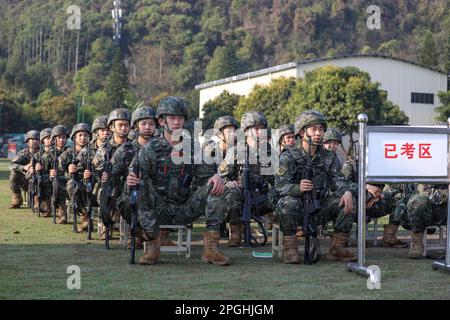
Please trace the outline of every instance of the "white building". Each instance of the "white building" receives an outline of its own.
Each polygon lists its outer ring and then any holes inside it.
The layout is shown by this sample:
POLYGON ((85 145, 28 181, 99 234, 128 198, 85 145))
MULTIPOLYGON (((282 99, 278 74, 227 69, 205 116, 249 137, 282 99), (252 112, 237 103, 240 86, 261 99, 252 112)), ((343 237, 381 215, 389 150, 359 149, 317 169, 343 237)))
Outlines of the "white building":
POLYGON ((436 123, 436 113, 434 109, 440 105, 439 99, 437 95, 439 91, 445 91, 449 90, 450 83, 447 75, 437 70, 420 65, 416 63, 400 59, 378 55, 349 55, 333 58, 323 58, 290 63, 239 75, 198 85, 194 87, 200 91, 200 119, 203 115, 202 106, 208 101, 213 99, 226 90, 233 94, 248 95, 256 84, 261 85, 269 84, 272 79, 282 77, 304 77, 305 72, 328 65, 343 67, 351 66, 356 67, 370 74, 372 82, 377 82, 381 84, 380 88, 388 93, 388 99, 399 106, 409 118, 411 125, 432 125, 436 123))

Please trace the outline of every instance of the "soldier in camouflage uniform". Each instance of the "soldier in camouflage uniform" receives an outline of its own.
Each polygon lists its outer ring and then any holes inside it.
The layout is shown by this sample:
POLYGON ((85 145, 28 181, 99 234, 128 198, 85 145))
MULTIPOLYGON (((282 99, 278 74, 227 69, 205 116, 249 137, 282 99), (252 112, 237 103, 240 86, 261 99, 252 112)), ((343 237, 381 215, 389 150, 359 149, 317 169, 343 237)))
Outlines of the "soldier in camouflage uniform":
POLYGON ((423 238, 426 227, 446 225, 447 221, 448 195, 448 185, 429 185, 419 184, 417 188, 418 189, 418 193, 412 196, 407 203, 407 210, 408 220, 402 226, 407 229, 411 230, 411 245, 408 257, 414 259, 419 259, 423 258, 423 253, 424 249, 423 244, 423 238))
POLYGON ((82 180, 87 178, 83 170, 80 169, 78 165, 78 157, 84 147, 88 144, 91 137, 91 129, 88 123, 78 123, 73 128, 70 137, 73 143, 73 146, 62 153, 58 160, 58 171, 65 176, 67 182, 66 185, 66 189, 70 202, 75 204, 75 207, 71 207, 71 212, 77 211, 77 214, 81 215, 77 228, 78 232, 86 231, 88 227, 88 214, 86 208, 86 191, 83 185, 82 180))
MULTIPOLYGON (((202 147, 204 156, 211 160, 206 162, 208 163, 212 162, 210 165, 214 172, 218 172, 218 166, 225 158, 228 150, 235 146, 236 142, 236 131, 238 128, 238 123, 232 116, 223 116, 215 120, 214 127, 214 136, 209 140, 204 143, 202 147)), ((238 186, 238 181, 228 181, 225 187, 225 191, 222 196, 227 204, 227 214, 226 221, 230 223, 230 237, 228 243, 228 247, 236 247, 240 245, 241 239, 241 234, 243 231, 243 226, 240 220, 240 212, 241 208, 239 203, 235 203, 229 198, 232 197, 233 189, 238 186)))
MULTIPOLYGON (((107 161, 110 162, 116 150, 123 144, 129 141, 127 137, 130 131, 131 114, 129 110, 122 108, 118 108, 111 112, 108 117, 107 125, 112 132, 112 137, 98 149, 92 161, 95 172, 94 174, 101 177, 101 187, 99 191, 99 196, 98 201, 100 207, 108 205, 106 202, 107 198, 101 199, 105 194, 103 191, 107 184, 109 183, 112 189, 111 201, 110 205, 112 210, 109 214, 113 222, 117 222, 120 221, 120 215, 116 205, 116 201, 122 188, 122 186, 110 184, 113 182, 104 170, 107 161)), ((101 236, 101 239, 105 239, 105 227, 103 224, 101 236)))
POLYGON ((63 172, 58 173, 58 169, 59 157, 67 150, 66 143, 69 136, 66 128, 62 125, 58 125, 52 128, 51 137, 53 144, 52 148, 47 152, 42 155, 42 171, 41 173, 44 184, 48 188, 52 188, 53 179, 58 179, 58 185, 57 194, 55 200, 55 206, 57 210, 58 218, 56 222, 58 224, 67 224, 67 210, 66 201, 67 195, 65 187, 67 182, 63 172), (55 164, 55 156, 56 158, 56 167, 55 164))
MULTIPOLYGON (((156 112, 149 106, 138 107, 132 114, 131 121, 131 130, 137 132, 138 136, 132 141, 123 143, 114 153, 111 160, 112 169, 111 174, 111 183, 119 189, 119 195, 117 199, 117 206, 121 215, 130 226, 131 222, 132 209, 130 204, 131 192, 126 185, 126 179, 129 173, 129 167, 136 161, 138 161, 137 156, 140 149, 153 137, 156 130, 156 112)), ((142 232, 138 227, 137 236, 136 248, 142 248, 143 243, 142 232)), ((169 231, 165 229, 163 245, 175 245, 167 239, 169 231)), ((127 246, 131 248, 131 237, 127 246)))
MULTIPOLYGON (((386 215, 389 215, 389 223, 384 225, 383 238, 382 236, 381 245, 387 247, 404 248, 409 245, 397 238, 396 234, 401 223, 406 217, 406 209, 402 215, 403 210, 401 208, 403 201, 406 208, 406 203, 403 198, 403 188, 407 188, 409 194, 411 186, 397 185, 389 185, 389 186, 366 184, 366 215, 368 219, 375 219, 380 218, 386 215)), ((358 163, 357 159, 348 159, 344 164, 341 171, 345 178, 357 184, 358 174, 358 163)))
MULTIPOLYGON (((51 208, 50 199, 52 190, 50 185, 44 182, 42 175, 42 158, 43 154, 49 152, 52 146, 51 132, 52 128, 45 128, 40 133, 40 139, 41 147, 39 153, 35 153, 35 168, 31 167, 29 171, 26 176, 27 179, 30 179, 32 175, 36 172, 37 175, 40 176, 41 182, 40 188, 41 198, 41 209, 42 217, 51 217, 51 208)), ((37 209, 38 202, 36 198, 35 205, 35 212, 37 209)))
POLYGON ((265 215, 272 212, 276 196, 276 192, 273 188, 274 183, 273 168, 273 157, 275 153, 264 134, 264 130, 267 130, 268 126, 267 120, 261 112, 255 111, 250 111, 243 115, 241 121, 241 128, 243 131, 246 139, 246 143, 229 149, 227 153, 226 157, 219 167, 219 174, 224 180, 227 187, 226 202, 228 205, 231 232, 229 246, 239 246, 241 242, 244 227, 241 221, 242 212, 242 208, 244 200, 242 186, 242 178, 243 162, 238 160, 238 155, 246 155, 246 144, 248 147, 250 190, 259 205, 258 210, 260 215, 265 215), (263 161, 261 152, 263 148, 263 143, 265 145, 267 161, 263 161))
MULTIPOLYGON (((147 245, 145 254, 139 258, 139 263, 147 265, 155 264, 160 258, 160 249, 161 241, 159 228, 160 224, 179 224, 184 225, 191 224, 201 216, 206 215, 206 231, 203 236, 204 246, 202 257, 202 262, 220 265, 229 265, 230 260, 219 251, 219 230, 225 214, 225 206, 220 196, 224 189, 223 181, 208 165, 189 154, 184 153, 186 146, 194 142, 187 137, 179 134, 188 118, 188 114, 184 101, 178 97, 168 97, 161 100, 157 110, 158 123, 164 130, 163 135, 155 137, 142 147, 139 154, 139 163, 142 176, 140 180, 138 205, 139 211, 139 222, 144 231, 143 235, 147 245), (200 186, 195 190, 191 187, 194 180, 196 185, 200 186)), ((132 181, 130 178, 126 180, 129 187, 136 185, 136 180, 132 181)), ((135 175, 130 173, 129 177, 136 179, 135 175)))
MULTIPOLYGON (((342 144, 342 135, 337 129, 333 128, 329 128, 325 133, 323 139, 323 147, 328 150, 333 152, 336 156, 338 147, 342 144)), ((341 170, 342 168, 342 163, 338 156, 337 158, 338 164, 338 169, 341 170)))
POLYGON ((312 191, 315 187, 321 206, 320 212, 314 216, 316 224, 320 221, 334 221, 334 232, 331 236, 331 244, 326 257, 330 260, 352 261, 356 260, 356 256, 344 248, 349 239, 350 234, 355 216, 356 207, 354 205, 357 194, 357 185, 350 182, 343 177, 338 169, 336 155, 322 147, 323 134, 327 126, 324 116, 318 111, 313 110, 302 113, 297 119, 295 125, 295 133, 301 137, 300 145, 293 147, 287 146, 280 157, 279 167, 275 177, 275 186, 280 196, 275 213, 275 217, 280 223, 281 228, 284 233, 284 263, 299 263, 298 240, 296 236, 297 226, 302 223, 304 210, 302 198, 303 193, 312 191), (312 181, 302 177, 303 170, 309 163, 312 167, 313 175, 312 181))
POLYGON ((26 133, 25 140, 26 145, 27 143, 27 148, 20 151, 15 158, 11 160, 9 167, 10 173, 9 180, 10 178, 10 189, 13 193, 11 203, 9 207, 10 209, 15 208, 20 208, 23 202, 23 199, 21 194, 21 190, 27 191, 28 185, 27 181, 25 176, 29 170, 31 166, 31 158, 33 153, 37 153, 39 150, 39 138, 40 140, 39 132, 35 130, 32 130, 26 133))
MULTIPOLYGON (((83 193, 87 196, 85 197, 90 197, 91 205, 95 207, 98 207, 97 199, 101 183, 101 179, 100 175, 96 175, 91 164, 96 153, 101 146, 108 141, 111 135, 111 132, 107 124, 108 116, 102 115, 95 118, 92 124, 92 140, 82 150, 77 156, 78 166, 78 171, 83 173, 83 187, 85 191, 90 178, 92 177, 92 194, 83 193), (93 173, 89 169, 93 170, 93 173)), ((87 199, 83 202, 87 204, 87 199)))
POLYGON ((282 125, 279 130, 279 133, 280 137, 278 142, 279 142, 280 153, 283 151, 285 146, 287 145, 291 146, 295 146, 295 129, 293 125, 282 125))

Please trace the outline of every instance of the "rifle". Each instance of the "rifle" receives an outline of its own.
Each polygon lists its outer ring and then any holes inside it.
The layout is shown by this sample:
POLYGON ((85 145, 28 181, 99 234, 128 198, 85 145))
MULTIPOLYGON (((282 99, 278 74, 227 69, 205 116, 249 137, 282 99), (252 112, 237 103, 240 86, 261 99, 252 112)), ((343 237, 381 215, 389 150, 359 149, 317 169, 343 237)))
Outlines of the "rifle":
POLYGON ((55 139, 54 149, 53 168, 56 172, 56 177, 52 178, 52 195, 51 199, 52 205, 52 215, 53 223, 56 224, 56 204, 58 192, 59 185, 58 176, 58 167, 57 169, 58 163, 57 148, 56 144, 56 140, 55 139))
POLYGON ((243 211, 242 217, 241 219, 244 225, 244 242, 246 247, 255 246, 259 245, 264 246, 267 241, 267 233, 264 226, 262 219, 259 213, 259 204, 255 198, 254 194, 251 190, 250 172, 249 165, 249 148, 247 142, 245 144, 246 151, 245 156, 245 160, 242 173, 242 186, 244 199, 242 212, 243 211), (263 243, 259 244, 257 240, 251 233, 251 222, 252 218, 257 223, 263 234, 264 238, 263 243))
MULTIPOLYGON (((139 184, 130 188, 131 190, 130 204, 132 209, 131 224, 130 228, 131 240, 130 257, 129 264, 135 264, 135 255, 136 233, 137 226, 138 206, 138 196, 139 184)), ((132 165, 129 169, 139 178, 140 173, 139 160, 139 149, 137 149, 135 158, 132 165)))
MULTIPOLYGON (((28 204, 30 209, 34 210, 34 204, 35 206, 34 199, 34 198, 36 194, 35 186, 37 178, 36 177, 36 173, 33 173, 30 178, 28 184, 28 196, 29 200, 28 204)), ((34 148, 32 148, 31 157, 31 165, 34 169, 35 165, 35 161, 34 156, 35 155, 34 148)))
MULTIPOLYGON (((303 204, 304 211, 303 222, 303 229, 305 237, 304 264, 311 265, 316 262, 320 259, 320 250, 319 243, 317 237, 317 227, 312 220, 317 213, 321 210, 321 205, 317 198, 317 191, 315 187, 310 191, 304 193, 303 198, 304 203, 303 204), (312 244, 312 248, 311 250, 310 237, 313 237, 312 244)), ((309 138, 308 144, 309 142, 308 152, 307 163, 302 172, 302 180, 306 179, 312 181, 313 175, 310 150, 312 142, 311 136, 309 138)))
MULTIPOLYGON (((38 171, 34 174, 36 174, 36 192, 38 200, 38 217, 40 217, 41 203, 41 186, 42 180, 41 171, 38 171)), ((42 157, 42 153, 40 151, 40 155, 39 159, 43 158, 42 157)))
POLYGON ((110 161, 110 151, 108 147, 105 153, 104 163, 104 167, 103 172, 108 174, 108 180, 104 183, 102 183, 102 188, 100 192, 100 216, 105 227, 105 248, 109 250, 109 245, 110 227, 113 223, 110 214, 112 210, 111 205, 112 207, 112 189, 110 185, 111 174, 112 168, 110 161))
MULTIPOLYGON (((71 179, 73 188, 71 199, 71 206, 73 213, 73 232, 77 233, 77 212, 76 203, 75 199, 78 187, 78 184, 76 180, 76 173, 72 173, 71 175, 71 179)), ((76 161, 75 140, 72 147, 72 159, 71 164, 77 165, 76 164, 78 163, 76 161)))
MULTIPOLYGON (((92 176, 84 182, 86 183, 87 202, 88 226, 88 240, 92 240, 92 231, 93 227, 92 216, 92 203, 91 199, 93 190, 93 181, 92 176)), ((91 155, 90 150, 90 143, 88 143, 87 146, 87 169, 92 173, 91 155)))

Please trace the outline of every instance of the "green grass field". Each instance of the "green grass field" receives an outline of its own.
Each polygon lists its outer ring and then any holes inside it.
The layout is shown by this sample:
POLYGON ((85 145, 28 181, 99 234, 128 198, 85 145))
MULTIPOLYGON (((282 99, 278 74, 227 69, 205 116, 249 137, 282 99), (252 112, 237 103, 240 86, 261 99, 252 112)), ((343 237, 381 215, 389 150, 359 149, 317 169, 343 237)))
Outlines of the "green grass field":
MULTIPOLYGON (((171 253, 162 253, 162 262, 154 266, 128 265, 128 252, 120 248, 117 240, 111 241, 111 250, 107 251, 96 234, 93 241, 86 241, 86 234, 76 234, 71 232, 71 225, 53 225, 51 219, 39 218, 26 209, 8 210, 10 195, 6 160, 0 160, 0 299, 283 299, 450 299, 450 274, 440 271, 432 271, 431 260, 414 261, 407 259, 407 249, 368 248, 367 253, 367 265, 378 265, 382 269, 381 290, 368 290, 366 284, 366 278, 346 271, 346 263, 321 261, 314 266, 298 265, 286 265, 275 259, 257 259, 252 257, 251 249, 237 248, 224 248, 223 252, 232 259, 232 266, 220 267, 201 263, 201 245, 194 245, 191 259, 171 253), (66 272, 69 265, 78 265, 81 269, 81 290, 67 290, 66 281, 69 276, 66 272)), ((194 240, 200 240, 201 224, 194 227, 194 240)), ((321 251, 328 249, 323 246, 321 251)), ((268 245, 265 250, 271 250, 268 245)), ((350 248, 356 252, 356 247, 350 248)))

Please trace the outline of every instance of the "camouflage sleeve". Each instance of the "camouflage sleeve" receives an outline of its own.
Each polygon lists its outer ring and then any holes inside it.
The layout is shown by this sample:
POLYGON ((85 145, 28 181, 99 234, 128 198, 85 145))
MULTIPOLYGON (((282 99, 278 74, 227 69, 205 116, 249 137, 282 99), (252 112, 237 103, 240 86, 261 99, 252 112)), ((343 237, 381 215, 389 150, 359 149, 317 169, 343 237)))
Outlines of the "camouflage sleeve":
POLYGON ((125 155, 126 157, 126 152, 124 146, 120 146, 114 153, 112 157, 111 158, 111 184, 113 187, 117 186, 120 180, 120 177, 128 175, 127 174, 127 169, 125 155))
POLYGON ((358 185, 350 180, 345 178, 342 174, 337 161, 337 156, 333 154, 334 156, 332 159, 331 165, 328 168, 327 172, 328 178, 331 183, 331 189, 336 192, 338 196, 342 196, 346 191, 350 191, 354 197, 358 197, 358 185))
POLYGON ((94 156, 93 157, 92 162, 93 168, 96 173, 96 175, 101 176, 103 172, 105 164, 105 156, 107 151, 107 147, 104 143, 96 152, 94 156))
POLYGON ((23 153, 22 151, 18 153, 16 157, 12 159, 9 166, 9 170, 11 171, 15 171, 21 173, 25 173, 24 167, 30 162, 28 158, 24 155, 24 151, 23 153))
POLYGON ((279 164, 277 171, 275 175, 275 189, 281 197, 286 196, 301 197, 300 187, 298 183, 296 183, 294 179, 295 173, 294 159, 287 152, 283 152, 280 157, 279 164))
POLYGON ((59 156, 58 161, 58 169, 57 171, 59 183, 65 184, 68 180, 68 164, 69 164, 68 160, 68 156, 66 151, 59 156))
POLYGON ((48 163, 49 163, 48 154, 49 153, 44 153, 41 158, 41 164, 43 168, 41 172, 42 181, 49 181, 50 179, 49 171, 50 169, 48 163))
POLYGON ((420 184, 419 183, 418 188, 419 193, 427 195, 428 197, 432 202, 432 203, 436 205, 440 205, 444 204, 448 202, 448 187, 444 185, 428 185, 420 184))
POLYGON ((225 183, 238 180, 239 166, 238 162, 237 164, 237 159, 235 155, 235 148, 233 147, 228 151, 226 156, 225 158, 221 163, 218 169, 218 172, 220 176, 221 176, 225 183))
POLYGON ((143 179, 147 179, 151 178, 151 171, 152 165, 156 162, 157 156, 155 151, 152 146, 151 142, 146 144, 141 148, 141 149, 139 153, 139 165, 141 174, 143 179))
POLYGON ((341 172, 344 177, 349 180, 351 180, 353 176, 353 168, 354 162, 350 160, 346 160, 342 166, 341 172))

